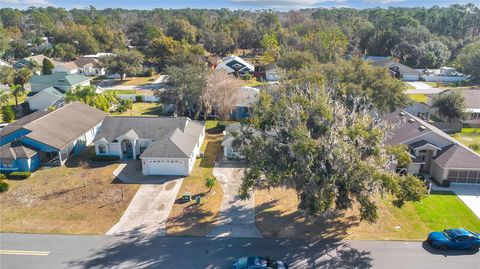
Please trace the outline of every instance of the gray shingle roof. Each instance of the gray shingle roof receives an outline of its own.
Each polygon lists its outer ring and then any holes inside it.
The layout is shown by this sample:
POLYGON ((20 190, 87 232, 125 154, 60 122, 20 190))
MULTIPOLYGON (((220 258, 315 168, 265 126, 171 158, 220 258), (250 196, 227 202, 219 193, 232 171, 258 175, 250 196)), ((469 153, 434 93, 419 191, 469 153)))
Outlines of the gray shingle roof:
POLYGON ((100 123, 108 114, 83 103, 77 102, 73 102, 42 117, 25 125, 24 128, 32 131, 25 136, 57 149, 61 149, 63 148, 100 123))
POLYGON ((453 144, 444 148, 440 153, 440 154, 434 161, 441 166, 445 168, 453 168, 480 169, 480 156, 476 154, 472 151, 461 145, 457 144, 453 144))
POLYGON ((11 142, 4 145, 0 147, 0 158, 3 159, 10 159, 25 158, 29 158, 36 154, 38 152, 30 146, 23 144, 21 141, 17 140, 12 142, 11 142))
POLYGON ((32 113, 23 117, 20 119, 9 124, 2 129, 0 129, 0 136, 4 137, 20 129, 25 125, 33 121, 50 113, 50 111, 39 111, 32 113))
POLYGON ((378 67, 397 68, 398 68, 398 70, 402 75, 405 74, 410 74, 419 75, 422 73, 405 65, 389 59, 382 59, 384 60, 375 61, 371 61, 371 64, 378 67))
POLYGON ((29 83, 33 85, 47 85, 50 87, 68 87, 77 85, 88 81, 92 79, 92 78, 76 74, 70 74, 63 72, 58 72, 50 75, 35 75, 31 77, 29 83))
MULTIPOLYGON (((475 88, 477 89, 458 89, 465 99, 466 107, 468 109, 480 109, 480 88, 475 88)), ((441 93, 442 94, 448 94, 453 90, 448 90, 441 93)))
POLYGON ((198 122, 192 121, 185 117, 174 118, 172 117, 107 117, 104 121, 99 132, 94 139, 94 143, 104 137, 109 143, 132 130, 142 139, 151 139, 153 141, 142 154, 141 157, 174 158, 185 158, 190 156, 194 149, 199 137, 203 131, 204 125, 198 122))

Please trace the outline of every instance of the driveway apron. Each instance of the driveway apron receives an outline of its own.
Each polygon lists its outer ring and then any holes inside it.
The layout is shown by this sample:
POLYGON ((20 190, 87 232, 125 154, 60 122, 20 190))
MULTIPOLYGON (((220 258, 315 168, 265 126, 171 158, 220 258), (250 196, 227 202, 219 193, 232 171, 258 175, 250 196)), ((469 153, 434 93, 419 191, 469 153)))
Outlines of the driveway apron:
POLYGON ((248 200, 241 200, 238 195, 238 191, 241 184, 241 179, 243 171, 242 165, 234 162, 216 162, 213 173, 221 185, 224 195, 219 216, 217 227, 212 230, 207 236, 212 237, 237 237, 258 238, 263 237, 255 225, 255 200, 253 192, 248 200))

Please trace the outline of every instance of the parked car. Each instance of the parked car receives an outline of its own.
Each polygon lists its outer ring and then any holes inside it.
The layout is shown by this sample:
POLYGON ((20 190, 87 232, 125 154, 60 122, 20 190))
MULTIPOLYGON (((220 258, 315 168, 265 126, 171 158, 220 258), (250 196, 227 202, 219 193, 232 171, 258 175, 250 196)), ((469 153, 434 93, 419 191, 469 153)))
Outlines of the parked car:
POLYGON ((442 232, 433 232, 429 234, 427 240, 431 245, 432 247, 437 248, 441 250, 453 249, 464 250, 464 249, 469 250, 478 251, 480 247, 480 234, 476 233, 463 229, 458 228, 456 229, 449 229, 442 232))
POLYGON ((243 257, 235 261, 232 266, 232 269, 288 269, 288 267, 287 263, 281 260, 277 260, 273 258, 269 257, 257 256, 253 256, 251 257, 243 257))

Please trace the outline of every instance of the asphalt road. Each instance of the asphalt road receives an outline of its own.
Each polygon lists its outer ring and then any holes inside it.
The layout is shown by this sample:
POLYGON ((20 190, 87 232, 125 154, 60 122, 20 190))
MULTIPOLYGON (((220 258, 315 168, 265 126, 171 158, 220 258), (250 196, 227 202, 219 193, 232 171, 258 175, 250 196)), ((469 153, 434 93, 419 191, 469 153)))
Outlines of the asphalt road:
POLYGON ((412 268, 460 268, 465 269, 480 268, 480 253, 454 251, 446 252, 435 251, 420 242, 364 241, 314 241, 234 238, 144 237, 140 235, 133 235, 128 237, 112 236, 72 236, 50 235, 0 234, 0 269, 57 268, 228 268, 234 258, 249 255, 266 255, 282 258, 290 264, 292 268, 412 268))

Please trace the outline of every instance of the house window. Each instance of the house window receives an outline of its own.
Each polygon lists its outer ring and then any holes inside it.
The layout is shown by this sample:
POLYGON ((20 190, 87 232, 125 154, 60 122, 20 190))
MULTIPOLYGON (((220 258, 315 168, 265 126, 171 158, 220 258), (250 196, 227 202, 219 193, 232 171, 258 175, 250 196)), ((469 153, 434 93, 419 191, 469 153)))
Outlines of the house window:
POLYGON ((13 168, 13 161, 8 159, 5 159, 1 161, 2 167, 7 168, 13 168))
POLYGON ((106 148, 107 147, 103 144, 101 144, 98 146, 98 150, 100 154, 105 154, 107 153, 106 148))
POLYGON ((143 153, 148 146, 149 144, 149 143, 145 141, 141 143, 140 146, 139 151, 140 149, 140 153, 143 153))

